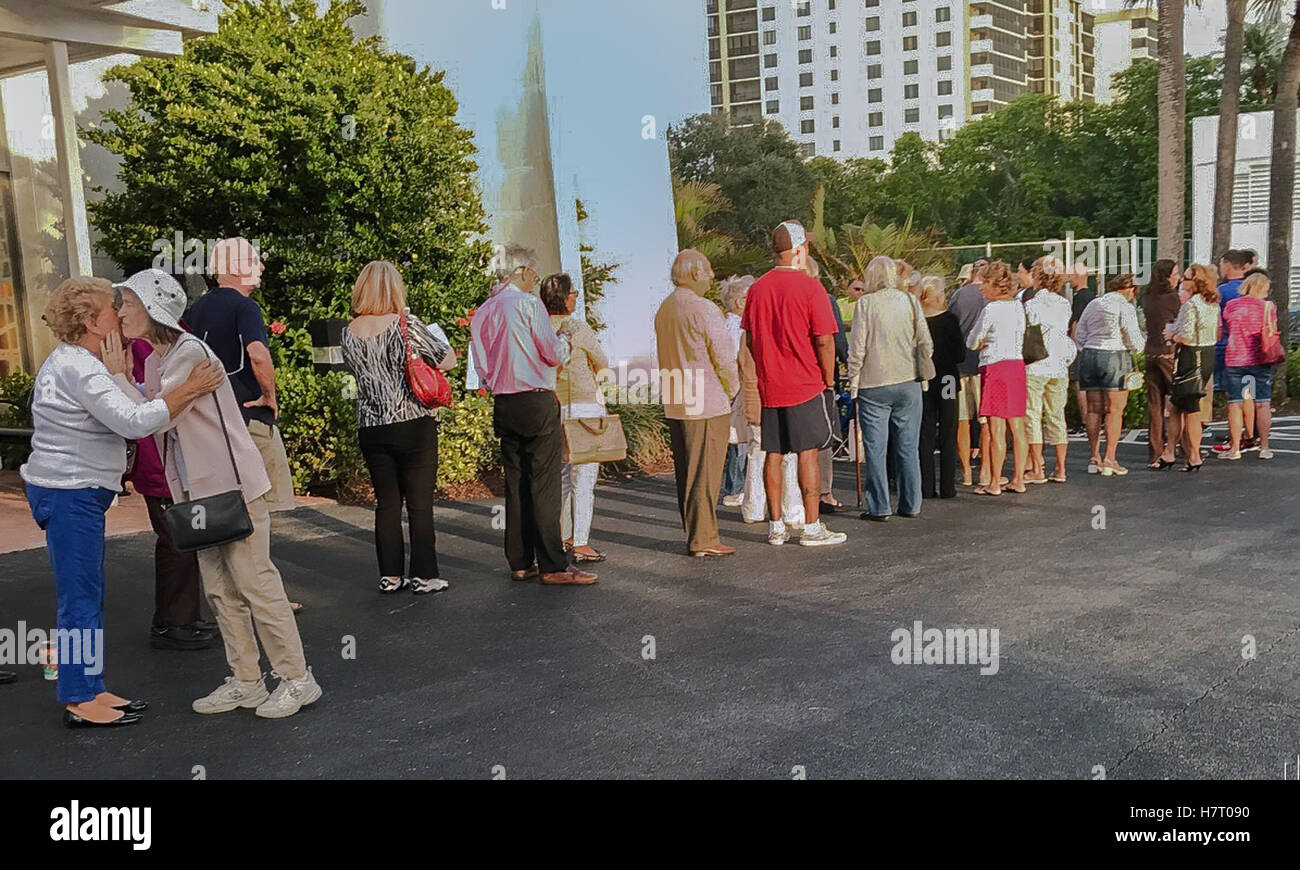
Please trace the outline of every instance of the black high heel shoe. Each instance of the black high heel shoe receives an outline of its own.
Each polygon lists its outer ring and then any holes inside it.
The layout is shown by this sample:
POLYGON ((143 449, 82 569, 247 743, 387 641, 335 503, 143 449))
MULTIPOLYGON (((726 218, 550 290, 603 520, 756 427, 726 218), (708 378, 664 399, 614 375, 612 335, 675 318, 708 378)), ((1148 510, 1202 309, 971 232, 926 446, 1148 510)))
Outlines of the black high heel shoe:
POLYGON ((1176 461, 1166 461, 1162 457, 1157 459, 1155 464, 1149 464, 1148 466, 1149 470, 1158 471, 1164 471, 1176 465, 1176 461))
POLYGON ((1203 466, 1204 462, 1193 465, 1188 463, 1178 470, 1185 473, 1199 472, 1203 466))
POLYGON ((64 714, 64 722, 66 727, 75 729, 92 728, 103 728, 116 727, 135 724, 141 721, 143 717, 138 713, 126 713, 120 718, 114 721, 101 723, 88 720, 65 709, 64 714))

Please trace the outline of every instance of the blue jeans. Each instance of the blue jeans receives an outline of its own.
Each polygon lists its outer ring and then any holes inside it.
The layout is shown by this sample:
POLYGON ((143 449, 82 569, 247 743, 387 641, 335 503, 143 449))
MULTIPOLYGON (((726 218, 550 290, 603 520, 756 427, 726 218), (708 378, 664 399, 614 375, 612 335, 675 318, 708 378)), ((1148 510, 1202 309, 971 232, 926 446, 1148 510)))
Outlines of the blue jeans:
POLYGON ((26 493, 34 520, 46 533, 47 551, 55 578, 57 602, 57 627, 61 633, 75 631, 81 639, 81 656, 72 658, 65 653, 74 647, 70 641, 66 649, 60 644, 58 666, 58 700, 63 703, 85 703, 104 691, 103 662, 105 515, 116 494, 104 488, 66 490, 50 489, 28 484, 26 493))
POLYGON ((861 390, 858 395, 859 422, 865 444, 866 495, 869 514, 876 516, 891 515, 888 469, 892 468, 897 477, 899 513, 919 514, 922 502, 922 492, 919 450, 919 439, 923 407, 921 383, 905 382, 892 385, 861 390))
POLYGON ((747 461, 747 452, 741 449, 746 445, 729 444, 727 451, 723 485, 721 493, 723 497, 741 494, 744 490, 747 461))

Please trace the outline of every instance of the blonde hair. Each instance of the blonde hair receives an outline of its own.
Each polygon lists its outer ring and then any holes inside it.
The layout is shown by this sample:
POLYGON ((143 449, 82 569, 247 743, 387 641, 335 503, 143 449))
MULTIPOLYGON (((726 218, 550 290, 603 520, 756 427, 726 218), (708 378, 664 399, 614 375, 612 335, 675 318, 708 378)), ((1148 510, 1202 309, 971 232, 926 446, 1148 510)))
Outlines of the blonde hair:
POLYGON ((898 289, 898 268, 895 260, 884 256, 877 256, 870 261, 866 268, 864 278, 864 294, 875 292, 882 289, 898 289))
POLYGON ((399 270, 393 263, 385 261, 372 261, 361 270, 353 289, 351 305, 353 316, 396 314, 402 314, 406 309, 406 289, 399 270))
POLYGON ((702 277, 711 267, 709 261, 705 255, 694 249, 688 249, 680 252, 673 263, 671 271, 671 280, 675 286, 685 286, 687 282, 692 282, 702 277))
POLYGON ((1257 296, 1257 298, 1266 298, 1271 290, 1271 283, 1268 277, 1262 274, 1256 273, 1244 279, 1239 289, 1239 295, 1244 296, 1257 296), (1262 286, 1264 292, 1257 295, 1254 291, 1262 286))
POLYGON ((920 283, 920 288, 919 299, 923 302, 927 299, 937 294, 941 298, 945 296, 946 290, 946 283, 943 277, 936 275, 928 275, 923 277, 920 283))
POLYGON ((111 305, 115 299, 115 292, 111 283, 105 279, 92 277, 73 277, 62 282, 51 296, 42 316, 43 320, 61 342, 77 344, 87 332, 85 322, 98 316, 103 309, 104 299, 111 305))

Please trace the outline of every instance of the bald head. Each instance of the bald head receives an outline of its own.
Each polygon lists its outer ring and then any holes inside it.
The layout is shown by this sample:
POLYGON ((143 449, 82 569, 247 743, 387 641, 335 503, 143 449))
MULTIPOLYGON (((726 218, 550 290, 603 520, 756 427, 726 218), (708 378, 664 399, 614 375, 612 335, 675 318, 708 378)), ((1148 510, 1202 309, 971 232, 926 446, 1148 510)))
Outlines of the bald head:
POLYGON ((260 284, 264 269, 257 246, 245 239, 237 237, 218 241, 211 250, 209 266, 210 274, 214 276, 220 286, 233 288, 246 295, 251 294, 260 284))

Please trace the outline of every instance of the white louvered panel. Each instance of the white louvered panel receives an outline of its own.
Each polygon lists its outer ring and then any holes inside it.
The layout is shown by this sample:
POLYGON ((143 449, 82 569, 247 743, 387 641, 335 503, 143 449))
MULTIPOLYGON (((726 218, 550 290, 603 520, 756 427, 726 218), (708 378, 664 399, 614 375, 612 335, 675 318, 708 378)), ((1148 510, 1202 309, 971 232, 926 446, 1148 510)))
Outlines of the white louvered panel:
POLYGON ((1234 223, 1254 223, 1267 222, 1270 184, 1270 165, 1268 161, 1255 161, 1244 166, 1239 165, 1235 178, 1232 219, 1234 223))

